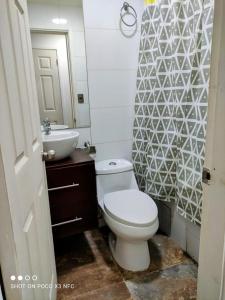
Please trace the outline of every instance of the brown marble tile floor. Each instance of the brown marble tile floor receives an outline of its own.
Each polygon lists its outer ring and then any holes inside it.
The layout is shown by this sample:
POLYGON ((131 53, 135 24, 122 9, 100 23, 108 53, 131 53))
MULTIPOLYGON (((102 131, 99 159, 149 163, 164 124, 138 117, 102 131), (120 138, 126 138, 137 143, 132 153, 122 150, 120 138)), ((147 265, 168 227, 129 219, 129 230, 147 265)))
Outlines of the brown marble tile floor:
POLYGON ((107 231, 92 230, 76 236, 65 239, 55 245, 56 259, 58 278, 58 284, 74 284, 73 288, 59 288, 57 300, 139 300, 183 300, 196 299, 197 279, 197 266, 190 258, 186 256, 180 248, 172 239, 160 234, 155 235, 153 239, 149 241, 149 245, 151 256, 151 263, 149 269, 143 272, 132 272, 126 271, 121 268, 114 262, 107 244, 107 231))

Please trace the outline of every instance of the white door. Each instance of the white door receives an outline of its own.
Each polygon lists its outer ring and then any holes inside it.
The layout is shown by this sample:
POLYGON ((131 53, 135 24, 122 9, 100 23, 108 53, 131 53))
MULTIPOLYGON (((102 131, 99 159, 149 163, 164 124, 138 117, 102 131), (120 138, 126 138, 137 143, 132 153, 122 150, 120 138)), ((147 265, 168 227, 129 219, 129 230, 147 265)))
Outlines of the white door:
POLYGON ((54 124, 64 124, 62 104, 60 86, 59 74, 58 65, 57 50, 53 49, 37 49, 33 48, 33 54, 35 71, 37 87, 38 98, 40 110, 40 115, 41 121, 47 118, 54 124))
POLYGON ((58 65, 59 80, 60 86, 61 96, 63 112, 63 118, 64 124, 70 127, 74 127, 73 109, 72 90, 72 85, 70 85, 69 60, 68 49, 69 45, 68 34, 64 32, 58 33, 59 34, 46 31, 38 30, 32 30, 31 37, 32 47, 36 49, 56 49, 57 53, 58 65))
POLYGON ((0 124, 0 246, 0 261, 7 300, 34 300, 56 299, 55 285, 56 281, 56 274, 49 207, 45 171, 44 165, 41 159, 42 146, 34 70, 26 4, 26 0, 0 0, 0 124), (20 288, 14 288, 9 285, 17 283, 26 284, 20 288), (44 288, 37 287, 40 283, 49 284, 44 288), (36 284, 36 288, 27 288, 30 283, 36 284))
POLYGON ((4 300, 3 299, 1 288, 1 284, 0 286, 0 300, 4 300))
POLYGON ((198 287, 198 300, 220 300, 225 299, 225 236, 225 36, 224 32, 225 24, 225 4, 224 0, 217 0, 215 3, 215 10, 214 27, 212 51, 211 72, 209 100, 209 107, 207 135, 206 156, 205 166, 211 170, 212 179, 210 185, 204 185, 202 222, 200 244, 199 268, 198 287))

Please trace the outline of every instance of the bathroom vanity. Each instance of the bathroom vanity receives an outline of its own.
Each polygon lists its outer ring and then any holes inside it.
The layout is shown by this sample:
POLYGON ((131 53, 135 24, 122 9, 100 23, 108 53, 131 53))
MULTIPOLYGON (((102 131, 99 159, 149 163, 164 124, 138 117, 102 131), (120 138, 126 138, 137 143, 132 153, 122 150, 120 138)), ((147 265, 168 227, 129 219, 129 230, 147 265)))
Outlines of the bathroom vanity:
POLYGON ((76 149, 70 157, 60 161, 46 162, 46 168, 51 216, 53 235, 55 239, 79 233, 97 227, 97 200, 96 183, 95 166, 94 161, 88 154, 81 150, 76 149))

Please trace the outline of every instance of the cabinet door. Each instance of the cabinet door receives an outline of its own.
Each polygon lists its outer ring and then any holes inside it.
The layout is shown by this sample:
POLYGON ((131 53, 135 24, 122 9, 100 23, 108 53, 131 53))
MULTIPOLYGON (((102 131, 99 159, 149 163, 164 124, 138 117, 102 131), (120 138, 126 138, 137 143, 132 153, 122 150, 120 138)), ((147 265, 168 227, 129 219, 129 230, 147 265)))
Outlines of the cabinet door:
POLYGON ((47 174, 48 186, 49 192, 53 190, 58 190, 66 188, 69 188, 69 186, 74 185, 74 191, 76 186, 78 188, 75 190, 95 190, 95 194, 96 192, 95 179, 95 175, 94 164, 84 164, 86 165, 72 166, 57 168, 47 169, 47 174))
POLYGON ((49 193, 52 225, 63 222, 73 220, 76 218, 83 219, 89 219, 95 214, 96 208, 96 204, 95 195, 93 195, 91 190, 87 189, 88 190, 83 190, 78 187, 71 187, 58 190, 54 190, 49 193))
POLYGON ((49 187, 49 195, 53 232, 57 235, 67 235, 79 232, 95 227, 97 224, 97 207, 96 184, 94 164, 87 164, 85 165, 60 168, 49 170, 47 171, 49 187))

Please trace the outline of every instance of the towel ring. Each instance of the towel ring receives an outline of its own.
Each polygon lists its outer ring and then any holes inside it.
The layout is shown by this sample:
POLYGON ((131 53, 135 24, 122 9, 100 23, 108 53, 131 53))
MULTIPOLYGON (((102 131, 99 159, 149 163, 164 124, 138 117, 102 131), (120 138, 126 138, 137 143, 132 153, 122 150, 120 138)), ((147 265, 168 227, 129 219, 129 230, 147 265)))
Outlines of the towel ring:
POLYGON ((137 22, 137 14, 135 10, 128 2, 124 2, 122 7, 120 11, 120 16, 122 21, 125 25, 130 27, 134 26, 137 22), (134 22, 132 24, 128 24, 124 19, 124 15, 127 13, 133 16, 134 18, 134 22), (131 10, 132 12, 128 11, 131 10), (123 12, 124 11, 126 12, 123 12))

